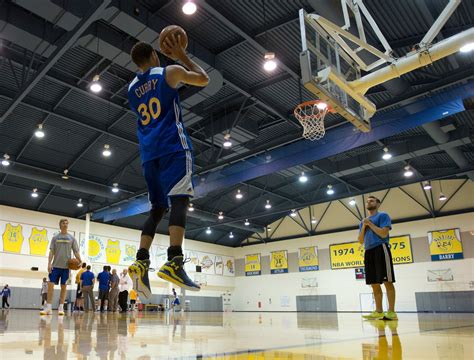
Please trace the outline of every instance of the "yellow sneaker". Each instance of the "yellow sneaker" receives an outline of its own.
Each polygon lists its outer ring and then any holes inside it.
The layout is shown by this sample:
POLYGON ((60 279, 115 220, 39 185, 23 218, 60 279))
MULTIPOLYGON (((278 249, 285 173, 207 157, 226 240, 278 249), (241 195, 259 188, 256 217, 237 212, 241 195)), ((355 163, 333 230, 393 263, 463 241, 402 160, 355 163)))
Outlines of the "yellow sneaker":
POLYGON ((367 320, 375 320, 382 319, 384 318, 384 314, 383 312, 379 312, 373 311, 373 312, 367 315, 363 315, 362 317, 367 320))

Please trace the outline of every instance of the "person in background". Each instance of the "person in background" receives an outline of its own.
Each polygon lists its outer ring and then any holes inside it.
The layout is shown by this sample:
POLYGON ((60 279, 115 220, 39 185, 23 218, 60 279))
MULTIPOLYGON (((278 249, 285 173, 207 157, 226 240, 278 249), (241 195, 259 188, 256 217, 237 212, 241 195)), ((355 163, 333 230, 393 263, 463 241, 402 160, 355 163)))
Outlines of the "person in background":
POLYGON ((80 283, 83 295, 86 300, 85 303, 85 311, 95 311, 95 304, 93 290, 94 285, 95 281, 95 276, 90 270, 91 266, 87 264, 86 271, 82 273, 80 279, 80 283))
POLYGON ((77 272, 75 282, 77 284, 76 297, 76 309, 80 311, 84 311, 84 300, 83 293, 81 287, 81 282, 80 278, 82 274, 82 273, 86 271, 86 262, 82 263, 81 269, 77 272))
POLYGON ((102 272, 98 274, 97 278, 99 283, 99 296, 98 298, 100 302, 100 311, 104 313, 106 303, 108 300, 108 296, 110 288, 110 280, 109 265, 108 267, 107 265, 103 267, 103 271, 102 272))
POLYGON ((6 304, 9 309, 10 307, 8 300, 11 296, 11 291, 7 284, 6 284, 3 289, 1 293, 2 297, 2 309, 5 309, 5 306, 6 304))
POLYGON ((180 301, 176 291, 174 288, 172 289, 173 299, 171 305, 173 311, 175 306, 179 306, 180 305, 180 301))
POLYGON ((118 275, 117 274, 116 269, 113 269, 112 271, 110 283, 109 304, 109 311, 116 312, 117 310, 119 291, 119 285, 120 279, 118 275))
POLYGON ((44 278, 43 279, 41 291, 41 296, 42 300, 41 305, 41 309, 44 309, 44 305, 47 301, 48 285, 47 279, 46 277, 44 278))
POLYGON ((72 235, 68 233, 68 225, 69 223, 67 219, 61 219, 59 223, 60 232, 52 238, 50 245, 50 250, 48 258, 48 268, 49 277, 47 303, 45 309, 40 312, 41 315, 52 315, 52 303, 54 295, 54 285, 61 284, 60 298, 59 302, 58 313, 59 316, 64 316, 64 302, 66 297, 67 283, 70 275, 70 271, 68 267, 68 262, 71 258, 71 252, 73 252, 76 259, 81 263, 82 263, 80 256, 78 242, 72 235))
POLYGON ((131 311, 134 311, 135 309, 135 305, 137 301, 138 295, 136 291, 132 288, 130 291, 130 307, 131 311))
POLYGON ((132 285, 132 280, 128 274, 128 270, 124 269, 120 276, 119 289, 119 305, 121 309, 121 312, 127 312, 128 310, 128 296, 129 292, 132 288, 133 284, 132 285))

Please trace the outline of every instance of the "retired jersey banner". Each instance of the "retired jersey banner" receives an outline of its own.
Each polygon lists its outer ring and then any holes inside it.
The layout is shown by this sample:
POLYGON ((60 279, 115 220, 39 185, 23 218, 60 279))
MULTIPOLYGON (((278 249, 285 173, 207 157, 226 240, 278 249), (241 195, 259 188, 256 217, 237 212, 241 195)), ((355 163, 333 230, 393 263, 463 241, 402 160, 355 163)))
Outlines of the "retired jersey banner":
POLYGON ((288 260, 287 253, 286 249, 281 251, 277 251, 271 252, 271 259, 270 266, 271 274, 275 274, 288 273, 288 260))
POLYGON ((459 229, 449 229, 445 230, 440 230, 436 231, 428 232, 428 237, 431 257, 432 261, 463 259, 463 252, 461 240, 460 233, 459 229))
POLYGON ((318 258, 317 247, 311 247, 299 248, 298 253, 299 272, 314 271, 319 270, 319 260, 318 258))
POLYGON ((254 254, 250 255, 245 255, 245 274, 246 276, 250 276, 261 275, 261 267, 260 254, 254 254))
POLYGON ((411 244, 411 239, 409 235, 404 235, 406 236, 390 237, 390 248, 392 256, 393 264, 398 264, 413 263, 413 258, 411 244))
POLYGON ((359 268, 364 266, 364 249, 363 245, 358 242, 352 242, 348 243, 335 244, 330 245, 330 249, 331 269, 359 268))

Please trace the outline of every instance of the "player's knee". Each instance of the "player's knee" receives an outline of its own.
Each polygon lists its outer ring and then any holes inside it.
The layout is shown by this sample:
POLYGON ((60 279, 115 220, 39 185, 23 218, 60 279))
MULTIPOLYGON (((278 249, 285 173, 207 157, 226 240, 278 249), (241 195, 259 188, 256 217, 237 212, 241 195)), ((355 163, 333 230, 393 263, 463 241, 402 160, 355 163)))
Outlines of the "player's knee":
POLYGON ((186 224, 186 216, 187 210, 189 203, 189 197, 171 197, 171 210, 170 215, 169 226, 177 226, 185 228, 186 224))
POLYGON ((142 235, 149 236, 153 237, 156 231, 157 226, 167 209, 166 208, 158 207, 153 207, 150 211, 149 215, 145 223, 142 231, 142 235))

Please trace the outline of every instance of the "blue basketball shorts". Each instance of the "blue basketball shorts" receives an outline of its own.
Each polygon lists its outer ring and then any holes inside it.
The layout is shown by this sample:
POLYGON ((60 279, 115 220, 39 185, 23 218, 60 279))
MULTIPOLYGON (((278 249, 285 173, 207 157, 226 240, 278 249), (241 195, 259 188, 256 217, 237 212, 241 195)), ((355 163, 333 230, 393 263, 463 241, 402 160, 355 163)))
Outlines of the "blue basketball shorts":
POLYGON ((142 165, 144 177, 147 184, 150 204, 154 207, 170 208, 169 198, 175 196, 183 196, 192 197, 194 194, 194 188, 192 176, 193 174, 193 159, 191 151, 183 151, 166 155, 146 162, 142 165))
POLYGON ((66 283, 69 278, 70 271, 69 269, 55 268, 53 267, 51 272, 49 275, 49 280, 55 284, 58 285, 60 280, 61 285, 65 285, 66 283))

